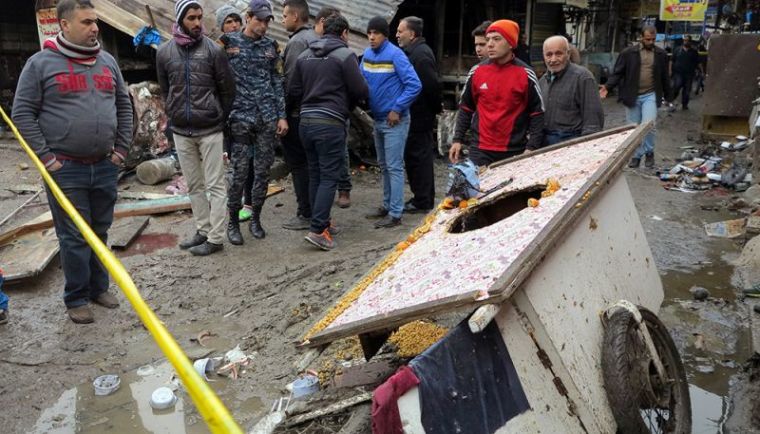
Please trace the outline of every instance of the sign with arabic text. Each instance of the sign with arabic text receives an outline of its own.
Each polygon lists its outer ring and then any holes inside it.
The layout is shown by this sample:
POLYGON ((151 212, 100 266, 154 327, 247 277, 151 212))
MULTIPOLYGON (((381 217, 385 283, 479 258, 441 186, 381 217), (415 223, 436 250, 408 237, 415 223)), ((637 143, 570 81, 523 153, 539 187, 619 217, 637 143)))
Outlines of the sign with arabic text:
POLYGON ((708 0, 660 0, 660 20, 665 21, 704 21, 705 17, 705 12, 708 5, 708 0))

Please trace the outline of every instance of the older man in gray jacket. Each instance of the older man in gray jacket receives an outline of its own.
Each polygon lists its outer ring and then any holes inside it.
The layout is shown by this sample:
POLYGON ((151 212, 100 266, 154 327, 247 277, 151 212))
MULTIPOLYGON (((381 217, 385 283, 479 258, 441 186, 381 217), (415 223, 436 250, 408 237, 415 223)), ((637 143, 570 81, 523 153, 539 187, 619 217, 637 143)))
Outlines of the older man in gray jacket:
POLYGON ((159 47, 156 58, 159 85, 166 102, 166 111, 170 120, 179 161, 188 186, 196 230, 194 235, 180 243, 179 247, 197 256, 205 256, 221 250, 223 246, 226 194, 223 161, 223 127, 231 108, 235 93, 235 81, 226 55, 221 47, 203 34, 202 20, 203 12, 200 2, 195 0, 177 0, 175 7, 177 20, 173 27, 173 38, 159 47))
MULTIPOLYGON (((101 49, 97 39, 98 32, 97 15, 90 0, 60 0, 57 5, 57 14, 62 31, 56 36, 45 41, 43 49, 28 60, 20 76, 13 108, 13 119, 22 134, 46 167, 57 184, 99 238, 105 243, 112 222, 117 193, 118 168, 127 154, 132 137, 132 109, 125 83, 115 59, 101 49)), ((108 308, 116 308, 119 304, 115 296, 107 292, 109 281, 108 274, 75 225, 48 189, 48 201, 60 246, 60 257, 65 279, 64 300, 70 319, 76 323, 91 323, 95 320, 88 303, 93 302, 108 308)))

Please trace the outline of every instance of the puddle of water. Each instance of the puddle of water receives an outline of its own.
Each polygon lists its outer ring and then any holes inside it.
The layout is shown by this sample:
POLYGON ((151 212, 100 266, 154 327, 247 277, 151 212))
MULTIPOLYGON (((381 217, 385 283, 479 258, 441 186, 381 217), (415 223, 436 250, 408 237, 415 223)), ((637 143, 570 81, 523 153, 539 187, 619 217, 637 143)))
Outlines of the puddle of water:
POLYGON ((120 252, 118 256, 122 257, 126 257, 138 255, 144 255, 152 253, 158 250, 176 246, 178 241, 178 235, 167 233, 149 233, 140 235, 126 250, 120 252))
POLYGON ((42 413, 33 430, 34 434, 51 433, 65 434, 70 433, 100 433, 109 432, 194 434, 208 432, 202 423, 189 427, 185 427, 185 405, 180 392, 175 406, 170 409, 159 411, 153 410, 150 405, 150 396, 155 389, 162 386, 167 386, 173 370, 168 361, 156 366, 151 374, 141 377, 135 372, 129 372, 121 376, 121 387, 109 396, 95 396, 92 384, 84 384, 64 392, 56 404, 42 413))
POLYGON ((714 434, 722 432, 722 424, 724 423, 727 410, 726 398, 707 391, 695 385, 690 385, 689 389, 690 393, 692 414, 692 434, 714 434))

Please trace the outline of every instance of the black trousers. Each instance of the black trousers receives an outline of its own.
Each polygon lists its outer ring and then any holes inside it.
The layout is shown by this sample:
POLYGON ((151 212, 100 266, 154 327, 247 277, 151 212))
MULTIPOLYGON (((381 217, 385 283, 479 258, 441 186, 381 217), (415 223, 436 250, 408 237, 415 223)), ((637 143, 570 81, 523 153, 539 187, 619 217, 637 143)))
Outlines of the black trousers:
POLYGON ((688 74, 674 73, 672 78, 673 94, 674 100, 678 95, 679 91, 681 92, 682 100, 682 107, 688 107, 693 80, 694 76, 688 74))
POLYGON ((297 214, 306 218, 311 218, 312 211, 309 199, 309 170, 306 152, 299 136, 299 124, 300 118, 288 116, 287 120, 289 128, 288 132, 283 139, 283 155, 286 163, 290 169, 292 176, 293 186, 297 202, 297 214))
POLYGON ((435 184, 433 162, 434 164, 434 143, 432 130, 424 131, 409 131, 404 152, 404 159, 407 178, 413 195, 411 202, 414 206, 420 209, 430 209, 434 207, 435 195, 435 184))

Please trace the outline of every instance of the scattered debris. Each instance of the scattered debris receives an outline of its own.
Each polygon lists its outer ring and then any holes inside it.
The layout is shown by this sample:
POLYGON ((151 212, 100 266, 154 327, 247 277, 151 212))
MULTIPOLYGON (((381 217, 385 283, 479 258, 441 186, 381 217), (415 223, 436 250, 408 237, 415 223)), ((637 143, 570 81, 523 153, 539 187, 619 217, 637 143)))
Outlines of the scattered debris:
POLYGON ((241 374, 245 372, 243 368, 250 366, 252 364, 254 356, 252 355, 247 355, 241 350, 239 344, 236 347, 225 354, 223 361, 224 365, 216 370, 217 374, 228 376, 233 379, 237 379, 241 374))
POLYGON ((97 377, 93 382, 93 386, 95 390, 95 395, 100 396, 104 396, 109 395, 113 393, 119 389, 120 383, 120 378, 116 375, 112 375, 110 374, 97 377))
POLYGON ((694 286, 689 290, 695 300, 700 301, 706 300, 710 296, 710 292, 705 288, 697 286, 694 286))
POLYGON ((291 427, 301 424, 319 417, 338 412, 361 403, 368 401, 372 399, 372 392, 362 392, 362 393, 335 403, 321 409, 316 410, 297 416, 286 422, 286 426, 291 427))
POLYGON ((737 219, 705 224, 704 226, 708 236, 724 238, 736 238, 744 235, 745 233, 746 219, 742 218, 737 219))
POLYGON ((285 398, 280 398, 274 401, 273 406, 269 413, 256 424, 248 434, 271 434, 275 429, 285 418, 290 402, 290 397, 285 398))
POLYGON ((136 169, 136 175, 139 182, 148 185, 154 185, 172 178, 178 170, 178 165, 176 159, 172 156, 167 157, 141 162, 136 169))
POLYGON ((197 337, 193 338, 190 339, 191 342, 197 342, 200 346, 205 347, 204 339, 215 336, 217 336, 217 335, 207 330, 204 330, 199 333, 197 337))
POLYGON ((177 398, 174 393, 170 388, 166 387, 158 387, 151 395, 150 404, 153 409, 158 410, 164 410, 173 407, 177 401, 177 398))
POLYGON ((310 370, 309 372, 296 379, 289 385, 292 392, 292 397, 295 399, 302 398, 317 392, 320 390, 320 384, 318 374, 310 370))
POLYGON ((19 170, 24 171, 29 169, 29 165, 26 163, 22 163, 24 162, 18 164, 18 166, 19 170))

